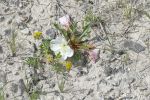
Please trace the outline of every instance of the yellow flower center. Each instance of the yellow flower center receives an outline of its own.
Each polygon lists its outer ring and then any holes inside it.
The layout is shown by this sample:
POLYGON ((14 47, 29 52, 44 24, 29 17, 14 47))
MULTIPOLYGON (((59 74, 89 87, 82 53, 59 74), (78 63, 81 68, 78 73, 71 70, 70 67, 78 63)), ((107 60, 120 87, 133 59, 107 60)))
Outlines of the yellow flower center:
POLYGON ((72 62, 70 61, 65 61, 65 66, 67 71, 71 71, 70 70, 72 66, 72 62))
POLYGON ((33 36, 35 39, 40 39, 40 38, 42 34, 42 32, 35 32, 34 31, 33 36))

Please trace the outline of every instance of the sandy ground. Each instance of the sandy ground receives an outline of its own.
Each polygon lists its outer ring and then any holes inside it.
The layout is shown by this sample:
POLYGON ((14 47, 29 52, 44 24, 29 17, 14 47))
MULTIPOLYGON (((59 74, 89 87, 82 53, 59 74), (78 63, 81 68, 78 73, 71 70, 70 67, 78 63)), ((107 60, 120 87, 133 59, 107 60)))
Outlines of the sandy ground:
POLYGON ((75 20, 80 22, 84 17, 90 8, 94 14, 101 17, 104 20, 105 26, 104 28, 99 22, 98 26, 93 28, 91 35, 93 37, 97 37, 94 41, 100 51, 99 58, 96 63, 89 62, 86 66, 74 66, 70 72, 67 80, 65 84, 65 92, 63 93, 59 92, 57 81, 58 81, 55 73, 45 66, 44 72, 40 71, 34 76, 42 79, 32 88, 39 88, 43 93, 40 94, 40 100, 150 100, 150 65, 149 47, 150 45, 150 17, 148 13, 150 14, 150 0, 0 0, 0 69, 0 85, 3 89, 5 100, 29 100, 29 97, 25 90, 26 81, 26 77, 30 78, 30 74, 32 73, 32 69, 23 63, 26 57, 31 56, 33 52, 33 47, 32 42, 34 42, 32 34, 35 31, 41 31, 44 33, 48 30, 53 28, 53 23, 57 21, 61 17, 67 14, 71 16, 75 20), (17 53, 16 57, 12 57, 10 48, 8 42, 10 38, 12 32, 17 32, 17 53), (112 46, 109 46, 108 38, 105 37, 109 37, 109 40, 112 46), (128 10, 130 12, 129 8, 131 8, 131 12, 132 13, 128 14, 128 10), (47 78, 43 80, 43 76, 47 78))

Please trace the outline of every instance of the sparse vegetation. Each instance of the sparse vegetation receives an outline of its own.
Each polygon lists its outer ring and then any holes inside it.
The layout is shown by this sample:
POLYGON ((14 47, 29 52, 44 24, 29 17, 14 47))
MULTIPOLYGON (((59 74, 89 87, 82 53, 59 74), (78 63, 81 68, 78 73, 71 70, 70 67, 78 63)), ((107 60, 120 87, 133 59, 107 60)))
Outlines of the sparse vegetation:
POLYGON ((8 44, 11 51, 11 54, 14 58, 16 56, 17 48, 16 40, 17 36, 17 34, 16 33, 12 33, 10 39, 9 41, 8 39, 8 44))
POLYGON ((88 10, 85 17, 85 22, 90 23, 91 27, 98 26, 100 26, 98 25, 102 22, 102 18, 101 17, 96 15, 90 10, 88 10))
POLYGON ((150 57, 149 59, 150 47, 149 39, 150 37, 150 25, 149 21, 150 17, 150 0, 72 0, 2 0, 2 3, 0 0, 0 25, 1 29, 0 36, 0 84, 6 84, 4 88, 0 88, 0 100, 21 100, 19 99, 30 100, 89 100, 96 99, 107 100, 122 100, 127 99, 144 100, 148 100, 150 96, 150 77, 149 70, 150 57))
MULTIPOLYGON (((88 41, 89 34, 91 31, 91 23, 94 23, 94 21, 97 21, 97 18, 93 16, 92 15, 92 20, 89 14, 89 16, 84 19, 86 19, 83 23, 82 31, 79 31, 78 28, 77 23, 73 21, 71 21, 69 16, 67 15, 59 19, 61 25, 60 25, 56 23, 54 25, 57 30, 58 30, 59 34, 55 39, 43 38, 42 33, 40 32, 36 32, 33 34, 36 41, 41 41, 42 38, 42 40, 41 44, 38 46, 36 45, 37 50, 33 55, 35 56, 27 58, 26 62, 30 67, 34 67, 35 70, 44 67, 44 66, 45 63, 49 65, 51 70, 54 70, 57 74, 61 74, 63 75, 70 71, 72 66, 77 66, 75 65, 80 59, 81 61, 81 55, 84 56, 86 56, 85 53, 87 53, 95 48, 94 45, 90 44, 88 41), (79 53, 80 55, 78 55, 79 53)), ((63 93, 65 80, 64 80, 59 83, 58 86, 61 92, 63 93)))

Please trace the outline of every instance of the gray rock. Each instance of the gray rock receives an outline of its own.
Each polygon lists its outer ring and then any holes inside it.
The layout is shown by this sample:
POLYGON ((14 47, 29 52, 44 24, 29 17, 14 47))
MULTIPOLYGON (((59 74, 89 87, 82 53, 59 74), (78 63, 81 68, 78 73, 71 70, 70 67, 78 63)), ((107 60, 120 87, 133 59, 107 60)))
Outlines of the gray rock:
POLYGON ((7 36, 12 35, 10 34, 15 32, 15 31, 11 29, 6 29, 5 31, 4 29, 4 34, 7 36))
POLYGON ((30 32, 28 28, 26 28, 20 31, 22 32, 20 33, 29 34, 29 32, 30 32))
POLYGON ((130 84, 134 83, 136 79, 134 78, 128 78, 126 81, 130 84))
POLYGON ((4 9, 5 14, 6 13, 10 11, 10 8, 8 7, 4 9))
POLYGON ((57 96, 60 96, 60 92, 56 90, 55 92, 54 90, 54 94, 57 96))
POLYGON ((52 39, 55 37, 56 33, 57 32, 53 29, 47 29, 45 32, 46 35, 52 39))
POLYGON ((104 72, 106 76, 111 76, 109 75, 113 74, 113 68, 109 67, 111 66, 107 66, 104 68, 104 72))
POLYGON ((108 97, 107 99, 105 98, 107 100, 116 100, 112 97, 108 97))
POLYGON ((91 89, 89 90, 87 95, 90 95, 92 92, 93 94, 93 91, 95 90, 91 89))
POLYGON ((6 23, 9 24, 13 23, 12 22, 12 19, 8 19, 6 23))
POLYGON ((19 83, 20 95, 22 96, 25 91, 25 87, 26 89, 25 84, 22 78, 21 80, 20 78, 19 83))
POLYGON ((0 22, 2 22, 6 19, 5 18, 4 16, 0 16, 0 22))
POLYGON ((77 76, 80 77, 88 74, 88 70, 85 68, 80 69, 79 67, 78 71, 77 76))
POLYGON ((3 53, 3 49, 1 45, 0 46, 0 54, 3 53))
POLYGON ((58 96, 60 97, 60 100, 65 100, 63 95, 58 96))
POLYGON ((6 74, 4 71, 0 70, 0 84, 4 85, 7 81, 6 78, 7 75, 6 74))
POLYGON ((10 56, 6 61, 8 65, 13 65, 14 63, 14 61, 10 56))
POLYGON ((128 40, 124 42, 123 45, 126 49, 127 47, 128 49, 133 51, 137 53, 141 53, 140 52, 145 50, 145 47, 144 47, 140 44, 136 42, 129 40, 128 40))
POLYGON ((12 83, 11 86, 11 91, 15 93, 19 92, 18 91, 18 85, 14 83, 12 83))

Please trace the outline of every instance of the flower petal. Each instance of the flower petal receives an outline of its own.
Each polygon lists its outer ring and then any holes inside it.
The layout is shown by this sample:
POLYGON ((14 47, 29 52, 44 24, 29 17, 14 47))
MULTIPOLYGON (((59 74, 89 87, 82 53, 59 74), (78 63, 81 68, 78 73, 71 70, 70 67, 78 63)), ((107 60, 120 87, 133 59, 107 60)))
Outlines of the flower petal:
POLYGON ((60 18, 59 19, 60 24, 65 26, 69 26, 70 22, 70 18, 69 15, 66 15, 60 18))
POLYGON ((61 57, 62 55, 61 60, 66 60, 68 56, 69 57, 73 56, 74 51, 68 46, 67 42, 63 36, 59 36, 55 39, 51 40, 51 45, 50 43, 51 50, 53 50, 56 56, 60 51, 61 57))
POLYGON ((63 41, 61 37, 57 37, 56 39, 51 40, 51 43, 56 44, 61 44, 62 40, 63 41))
POLYGON ((59 44, 52 44, 51 42, 50 46, 52 51, 57 51, 61 49, 61 48, 59 44))
POLYGON ((67 55, 61 55, 63 56, 59 59, 62 61, 65 61, 67 59, 67 55))
POLYGON ((96 62, 96 61, 99 57, 99 49, 95 49, 88 52, 89 53, 89 57, 92 61, 96 62))
POLYGON ((51 40, 51 45, 50 43, 51 50, 56 51, 60 50, 61 48, 61 44, 65 42, 66 42, 64 38, 60 36, 59 36, 55 39, 51 40))
POLYGON ((74 53, 74 52, 68 45, 66 48, 66 54, 68 57, 72 57, 74 53))

